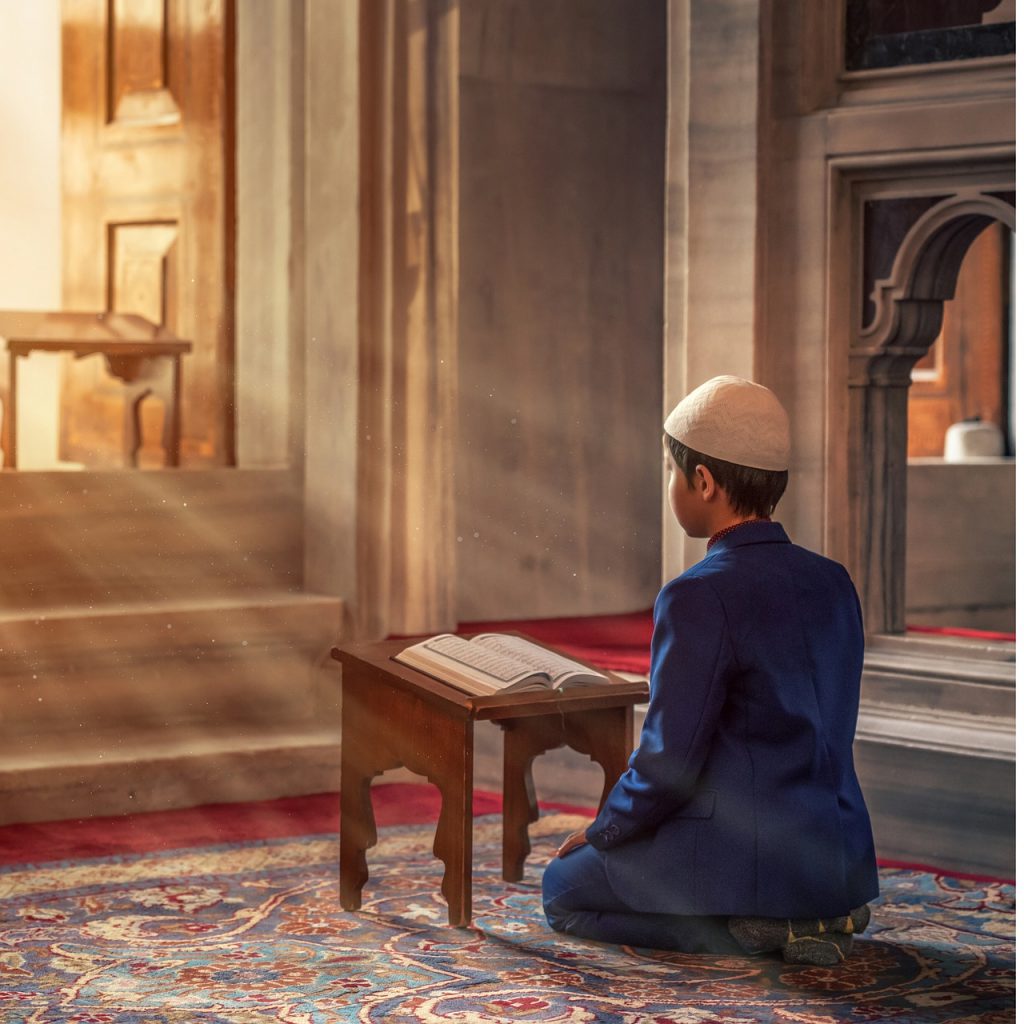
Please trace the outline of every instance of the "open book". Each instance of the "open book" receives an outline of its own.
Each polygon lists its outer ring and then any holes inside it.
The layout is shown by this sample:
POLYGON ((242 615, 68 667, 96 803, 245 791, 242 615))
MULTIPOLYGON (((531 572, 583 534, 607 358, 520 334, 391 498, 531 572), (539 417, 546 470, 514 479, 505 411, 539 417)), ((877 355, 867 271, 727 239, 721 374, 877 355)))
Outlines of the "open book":
POLYGON ((562 689, 573 686, 610 683, 608 677, 523 638, 502 634, 491 633, 479 635, 469 640, 450 634, 435 636, 412 646, 395 655, 394 659, 473 695, 482 695, 528 689, 562 689))

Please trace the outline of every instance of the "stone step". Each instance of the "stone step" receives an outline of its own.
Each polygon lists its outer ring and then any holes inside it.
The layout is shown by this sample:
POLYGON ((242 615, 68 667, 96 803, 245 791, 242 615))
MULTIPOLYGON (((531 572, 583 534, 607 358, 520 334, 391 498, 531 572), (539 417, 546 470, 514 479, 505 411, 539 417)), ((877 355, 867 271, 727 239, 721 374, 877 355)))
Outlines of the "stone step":
POLYGON ((116 746, 99 747, 80 740, 61 749, 42 749, 18 755, 0 754, 0 824, 143 812, 225 802, 257 800, 335 790, 340 782, 340 727, 336 729, 316 728, 204 735, 194 729, 169 731, 161 738, 140 742, 127 738, 116 746))
POLYGON ((164 730, 190 725, 199 733, 224 725, 303 723, 337 705, 336 691, 340 674, 328 655, 340 632, 342 607, 338 598, 269 591, 240 598, 34 610, 31 614, 0 614, 0 746, 8 754, 25 753, 84 735, 105 746, 122 738, 130 742, 145 736, 156 742, 164 730))
POLYGON ((1015 643, 955 638, 873 637, 866 654, 862 686, 862 700, 869 705, 902 707, 912 717, 915 708, 942 713, 963 714, 993 719, 1004 718, 1012 720, 1015 714, 1015 643))

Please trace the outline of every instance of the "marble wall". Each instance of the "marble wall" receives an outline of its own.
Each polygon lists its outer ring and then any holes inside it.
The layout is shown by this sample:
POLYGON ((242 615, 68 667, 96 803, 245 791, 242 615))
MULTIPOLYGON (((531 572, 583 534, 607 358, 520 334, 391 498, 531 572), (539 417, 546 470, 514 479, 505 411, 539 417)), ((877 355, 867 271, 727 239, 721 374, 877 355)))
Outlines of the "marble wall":
MULTIPOLYGON (((61 193, 60 172, 61 86, 60 0, 40 0, 32 4, 5 4, 2 14, 3 26, 0 35, 0 132, 9 158, 0 163, 0 224, 3 230, 0 252, 0 309, 56 309, 61 307, 61 193)), ((35 352, 30 358, 19 360, 19 464, 26 469, 57 468, 61 356, 35 352)), ((6 380, 6 353, 0 353, 0 379, 6 380)))
POLYGON ((305 8, 304 69, 300 93, 295 92, 303 114, 303 131, 293 145, 300 147, 304 161, 304 184, 299 245, 292 270, 301 288, 302 309, 296 318, 302 334, 297 375, 301 382, 291 408, 297 420, 291 436, 300 453, 293 463, 301 463, 304 510, 304 588, 353 601, 357 584, 357 476, 359 376, 359 98, 358 83, 359 5, 308 3, 305 8))
POLYGON ((236 106, 236 231, 235 403, 238 465, 249 468, 286 466, 293 454, 289 449, 293 391, 301 398, 301 387, 295 379, 294 353, 303 339, 294 337, 293 316, 303 297, 296 283, 300 238, 296 238, 296 213, 302 214, 303 139, 294 136, 303 126, 302 94, 296 87, 296 69, 301 73, 303 52, 302 5, 282 5, 270 0, 249 0, 237 7, 236 106))
POLYGON ((32 4, 6 4, 2 12, 3 29, 0 33, 0 128, 9 158, 0 163, 0 223, 3 227, 3 244, 0 248, 0 308, 29 309, 59 308, 61 278, 60 159, 61 83, 60 0, 40 0, 32 4))
MULTIPOLYGON (((669 0, 668 136, 666 170, 666 316, 663 402, 667 410, 710 377, 726 373, 755 378, 755 258, 757 234, 759 5, 741 0, 722 0, 713 4, 692 4, 683 0, 669 0)), ((662 558, 664 578, 670 578, 705 554, 705 542, 684 537, 667 508, 663 518, 662 558)))
POLYGON ((660 583, 661 468, 666 8, 663 0, 464 0, 461 6, 459 427, 456 463, 458 614, 461 621, 622 611, 650 606, 660 583))
POLYGON ((907 479, 907 571, 906 614, 908 624, 963 627, 1011 632, 1015 631, 1015 461, 1011 459, 988 459, 962 463, 946 463, 942 458, 911 459, 907 479))

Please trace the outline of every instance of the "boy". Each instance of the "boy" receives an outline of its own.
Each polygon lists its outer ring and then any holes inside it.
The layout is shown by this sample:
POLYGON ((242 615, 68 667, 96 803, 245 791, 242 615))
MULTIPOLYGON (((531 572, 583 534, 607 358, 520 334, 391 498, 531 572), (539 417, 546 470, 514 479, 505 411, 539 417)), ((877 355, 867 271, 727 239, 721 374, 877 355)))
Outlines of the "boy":
POLYGON ((690 537, 710 537, 707 557, 662 588, 655 606, 650 705, 637 748, 593 824, 566 839, 543 876, 544 908, 553 929, 604 941, 688 952, 746 953, 780 950, 789 962, 840 963, 868 921, 866 902, 879 894, 871 827, 851 758, 863 657, 863 629, 856 591, 842 565, 790 543, 782 527, 769 519, 788 482, 789 428, 787 415, 772 391, 729 375, 709 380, 680 403, 664 423, 670 506, 690 537))

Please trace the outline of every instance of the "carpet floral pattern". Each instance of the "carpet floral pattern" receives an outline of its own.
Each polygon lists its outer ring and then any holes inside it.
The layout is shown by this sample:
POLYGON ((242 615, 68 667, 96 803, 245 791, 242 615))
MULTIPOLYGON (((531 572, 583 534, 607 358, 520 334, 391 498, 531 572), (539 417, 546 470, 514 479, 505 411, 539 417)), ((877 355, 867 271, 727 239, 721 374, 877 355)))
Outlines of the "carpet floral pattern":
POLYGON ((336 839, 320 835, 82 861, 0 868, 0 1020, 10 1024, 200 1024, 266 1021, 300 1024, 335 1022, 558 1022, 562 1024, 752 1024, 773 1021, 807 1024, 838 1020, 995 1024, 1014 1019, 1014 889, 1010 885, 946 878, 915 870, 887 869, 872 924, 840 969, 789 966, 778 959, 692 956, 610 946, 555 935, 545 926, 539 903, 539 873, 560 839, 584 819, 553 813, 533 826, 534 849, 522 884, 505 883, 500 878, 500 819, 491 815, 475 822, 474 924, 471 929, 449 929, 439 886, 441 865, 431 855, 431 825, 387 827, 370 855, 370 876, 361 913, 345 913, 337 906, 336 839))

